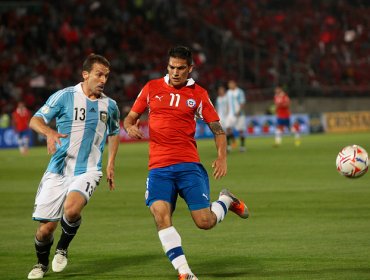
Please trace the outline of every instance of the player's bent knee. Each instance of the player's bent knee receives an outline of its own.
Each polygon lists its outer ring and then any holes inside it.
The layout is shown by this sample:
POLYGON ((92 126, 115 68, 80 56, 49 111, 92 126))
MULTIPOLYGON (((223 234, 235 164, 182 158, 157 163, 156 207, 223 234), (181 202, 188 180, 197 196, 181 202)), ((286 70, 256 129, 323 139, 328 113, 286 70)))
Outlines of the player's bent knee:
POLYGON ((210 219, 195 219, 194 221, 196 225, 199 229, 208 230, 214 227, 216 223, 216 222, 210 219))
POLYGON ((65 210, 64 214, 68 222, 74 222, 78 221, 81 217, 80 210, 71 208, 67 210, 65 210))
POLYGON ((205 208, 203 209, 190 211, 194 222, 199 229, 202 229, 207 230, 212 228, 216 225, 217 221, 216 216, 211 212, 209 208, 205 208))
POLYGON ((53 233, 57 227, 57 222, 41 222, 39 226, 36 233, 36 237, 39 241, 48 240, 50 239, 53 234, 53 233))
POLYGON ((68 196, 64 204, 64 214, 68 221, 70 222, 74 222, 80 219, 82 210, 86 204, 86 200, 84 196, 77 192, 71 192, 68 196))
POLYGON ((203 216, 203 215, 199 217, 200 216, 193 215, 193 219, 195 223, 198 228, 206 230, 209 229, 213 228, 216 224, 216 219, 214 219, 210 216, 206 215, 207 216, 203 216))

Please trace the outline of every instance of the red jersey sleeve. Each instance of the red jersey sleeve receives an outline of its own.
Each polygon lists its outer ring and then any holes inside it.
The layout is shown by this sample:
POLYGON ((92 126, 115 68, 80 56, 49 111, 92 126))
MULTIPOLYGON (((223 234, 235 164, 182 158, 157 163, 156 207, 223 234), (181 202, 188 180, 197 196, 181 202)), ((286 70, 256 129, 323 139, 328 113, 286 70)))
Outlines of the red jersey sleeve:
POLYGON ((131 110, 141 115, 146 109, 148 106, 149 87, 148 82, 141 91, 137 97, 133 106, 131 110))
POLYGON ((202 98, 200 106, 199 106, 197 111, 198 117, 202 119, 204 122, 208 123, 216 121, 219 121, 220 119, 217 112, 209 98, 207 91, 204 91, 202 95, 202 98))

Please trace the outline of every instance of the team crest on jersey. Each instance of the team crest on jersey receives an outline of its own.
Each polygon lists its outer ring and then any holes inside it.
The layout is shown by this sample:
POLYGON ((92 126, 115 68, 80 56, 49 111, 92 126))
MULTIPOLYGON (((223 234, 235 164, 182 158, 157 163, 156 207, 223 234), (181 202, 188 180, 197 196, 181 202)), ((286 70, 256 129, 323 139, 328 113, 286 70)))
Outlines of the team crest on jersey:
POLYGON ((49 113, 50 109, 49 106, 45 105, 41 108, 41 112, 44 114, 45 114, 49 113))
POLYGON ((103 111, 101 111, 100 114, 100 120, 105 123, 107 123, 108 117, 108 116, 107 112, 103 111))
POLYGON ((187 102, 187 106, 191 108, 194 108, 196 105, 196 101, 193 99, 188 99, 187 102))

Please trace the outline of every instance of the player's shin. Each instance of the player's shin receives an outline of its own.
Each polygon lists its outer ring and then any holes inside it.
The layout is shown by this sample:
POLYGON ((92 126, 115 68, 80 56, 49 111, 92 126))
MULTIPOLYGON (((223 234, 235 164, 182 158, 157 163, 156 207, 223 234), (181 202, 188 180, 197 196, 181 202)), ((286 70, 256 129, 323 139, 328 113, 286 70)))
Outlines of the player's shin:
POLYGON ((50 240, 43 241, 39 241, 35 236, 35 246, 36 254, 38 259, 38 263, 45 265, 43 266, 48 266, 49 262, 49 260, 50 250, 53 244, 53 238, 52 236, 50 240))
POLYGON ((80 226, 81 222, 81 218, 77 221, 72 223, 68 221, 64 215, 63 216, 61 220, 62 233, 59 241, 57 245, 57 249, 61 249, 66 250, 68 247, 70 243, 76 234, 78 229, 80 226))

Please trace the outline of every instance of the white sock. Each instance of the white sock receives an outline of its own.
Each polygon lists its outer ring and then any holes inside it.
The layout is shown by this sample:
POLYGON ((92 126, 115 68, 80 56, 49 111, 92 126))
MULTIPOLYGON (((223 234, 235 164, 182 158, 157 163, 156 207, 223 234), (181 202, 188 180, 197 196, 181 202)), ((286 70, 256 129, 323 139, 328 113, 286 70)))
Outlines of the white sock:
POLYGON ((169 259, 176 270, 178 270, 180 274, 191 273, 191 271, 189 267, 181 246, 181 237, 173 226, 170 227, 162 230, 161 229, 158 233, 159 238, 162 244, 163 249, 169 259))
POLYGON ((232 200, 229 196, 223 195, 221 195, 218 199, 218 200, 212 203, 211 206, 211 211, 215 214, 217 219, 217 223, 220 223, 224 218, 229 208, 232 201, 232 200))
POLYGON ((282 132, 279 130, 277 130, 275 134, 275 143, 279 145, 282 143, 282 132))

